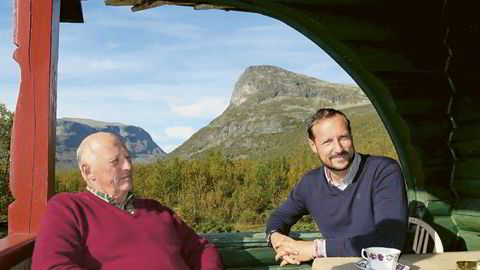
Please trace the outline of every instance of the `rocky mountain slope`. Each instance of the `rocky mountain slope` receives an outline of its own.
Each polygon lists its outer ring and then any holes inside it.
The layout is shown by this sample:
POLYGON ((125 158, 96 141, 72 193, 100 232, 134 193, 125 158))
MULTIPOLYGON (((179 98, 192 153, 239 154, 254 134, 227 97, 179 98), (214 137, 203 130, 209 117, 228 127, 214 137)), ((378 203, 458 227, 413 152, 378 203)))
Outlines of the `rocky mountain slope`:
POLYGON ((76 166, 76 150, 78 146, 85 137, 95 132, 102 131, 106 131, 118 134, 122 137, 135 163, 145 163, 152 162, 159 158, 166 156, 166 153, 153 141, 151 137, 146 131, 139 127, 117 123, 109 123, 85 119, 68 118, 57 119, 56 134, 56 168, 72 168, 76 166))
MULTIPOLYGON (((196 133, 168 156, 186 158, 194 158, 201 157, 206 150, 215 149, 232 158, 262 158, 269 155, 283 154, 287 155, 302 145, 306 148, 306 127, 310 117, 320 107, 332 107, 343 110, 352 119, 354 136, 363 132, 371 137, 365 138, 359 136, 358 140, 380 140, 389 142, 389 138, 375 110, 359 87, 355 85, 335 84, 292 72, 273 66, 253 66, 246 69, 236 82, 229 107, 217 118, 196 133)), ((366 142, 363 151, 370 152, 372 145, 366 142)), ((390 143, 387 147, 393 148, 390 143)))

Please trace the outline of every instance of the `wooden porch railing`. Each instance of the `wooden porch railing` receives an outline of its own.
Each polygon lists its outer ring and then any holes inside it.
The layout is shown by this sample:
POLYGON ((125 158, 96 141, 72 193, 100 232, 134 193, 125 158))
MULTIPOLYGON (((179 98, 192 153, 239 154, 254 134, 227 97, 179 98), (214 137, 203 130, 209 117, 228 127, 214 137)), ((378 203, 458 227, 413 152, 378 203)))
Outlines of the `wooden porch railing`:
POLYGON ((0 266, 4 269, 8 269, 12 268, 31 257, 33 253, 34 243, 35 237, 31 235, 25 234, 11 234, 6 237, 0 240, 0 266))

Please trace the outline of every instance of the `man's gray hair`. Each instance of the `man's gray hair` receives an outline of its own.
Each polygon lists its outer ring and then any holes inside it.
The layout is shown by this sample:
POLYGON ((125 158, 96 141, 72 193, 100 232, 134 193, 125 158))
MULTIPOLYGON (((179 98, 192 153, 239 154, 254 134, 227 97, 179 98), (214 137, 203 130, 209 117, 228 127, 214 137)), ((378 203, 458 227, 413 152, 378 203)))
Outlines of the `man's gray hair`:
POLYGON ((83 163, 83 159, 86 149, 87 148, 89 143, 87 142, 86 137, 81 143, 77 149, 76 154, 76 159, 79 166, 83 163))

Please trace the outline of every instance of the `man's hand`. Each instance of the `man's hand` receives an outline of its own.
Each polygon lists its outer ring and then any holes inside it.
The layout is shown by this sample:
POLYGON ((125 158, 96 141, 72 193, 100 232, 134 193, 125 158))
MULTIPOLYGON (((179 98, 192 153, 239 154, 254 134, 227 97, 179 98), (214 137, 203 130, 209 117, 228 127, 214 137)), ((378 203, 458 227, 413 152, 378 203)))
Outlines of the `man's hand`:
POLYGON ((277 261, 281 259, 280 267, 288 264, 300 264, 301 262, 308 261, 313 259, 312 255, 312 251, 313 241, 297 241, 289 237, 276 232, 271 235, 271 242, 273 247, 276 252, 276 256, 275 258, 277 261))

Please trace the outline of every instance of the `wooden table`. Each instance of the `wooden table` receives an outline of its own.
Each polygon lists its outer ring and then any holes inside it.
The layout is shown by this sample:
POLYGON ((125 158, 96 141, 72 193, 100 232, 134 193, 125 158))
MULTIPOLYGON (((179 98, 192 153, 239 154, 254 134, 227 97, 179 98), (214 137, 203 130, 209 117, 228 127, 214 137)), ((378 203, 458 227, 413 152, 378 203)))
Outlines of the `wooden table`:
MULTIPOLYGON (((455 270, 457 261, 467 260, 468 261, 475 261, 480 260, 480 251, 470 251, 466 252, 448 252, 433 254, 434 253, 424 254, 402 254, 398 262, 409 266, 411 270, 425 269, 428 270, 455 270)), ((312 270, 323 270, 327 269, 340 270, 360 270, 353 264, 363 258, 357 257, 333 257, 331 258, 326 258, 316 259, 313 263, 312 270)))

